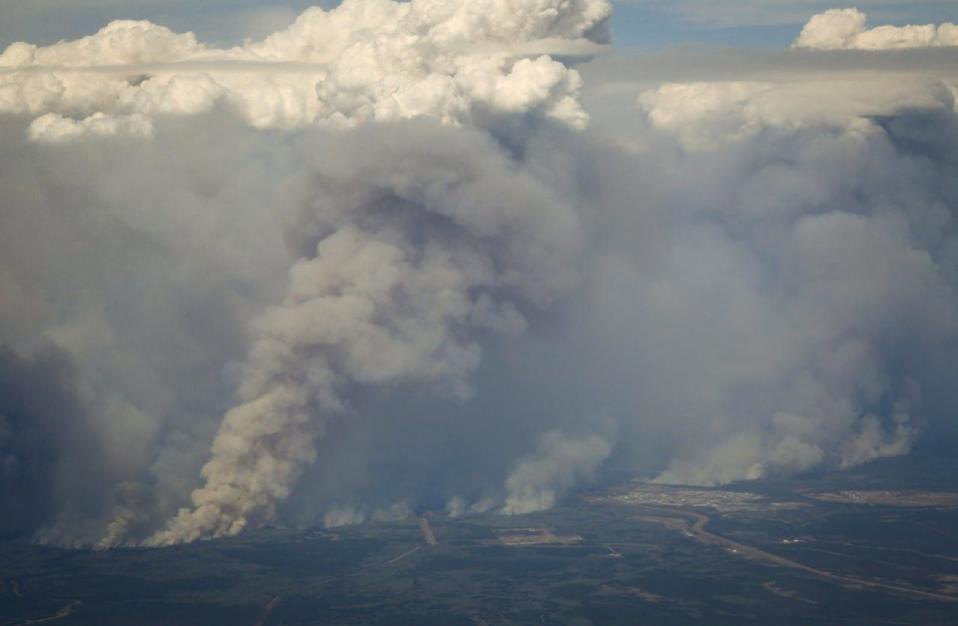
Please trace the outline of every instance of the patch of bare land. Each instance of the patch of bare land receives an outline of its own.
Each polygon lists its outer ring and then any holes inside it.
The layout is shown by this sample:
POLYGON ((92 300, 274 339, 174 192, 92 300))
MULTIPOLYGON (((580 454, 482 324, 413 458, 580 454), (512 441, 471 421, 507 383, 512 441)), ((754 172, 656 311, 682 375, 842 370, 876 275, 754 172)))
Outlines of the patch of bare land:
POLYGON ((771 581, 767 581, 762 584, 762 587, 771 593, 782 598, 798 600, 805 603, 812 604, 816 604, 816 602, 802 597, 795 592, 787 589, 771 581))
POLYGON ((74 601, 60 609, 53 615, 48 617, 21 622, 15 626, 24 626, 36 624, 46 623, 63 619, 70 616, 82 603, 79 601, 74 601))
POLYGON ((582 538, 578 535, 572 534, 557 534, 547 528, 517 528, 513 529, 504 529, 496 532, 497 538, 502 545, 514 547, 545 545, 571 545, 581 542, 582 538))
POLYGON ((635 516, 636 520, 660 525, 671 530, 681 531, 686 532, 689 525, 686 519, 682 517, 668 516, 644 515, 635 516))
POLYGON ((808 492, 803 495, 809 498, 825 502, 908 507, 958 507, 958 493, 952 492, 942 492, 899 490, 844 490, 829 492, 808 492))
POLYGON ((307 532, 304 537, 306 539, 319 539, 336 542, 341 541, 341 536, 339 533, 326 530, 313 529, 307 532))
POLYGON ((952 575, 943 575, 938 577, 938 580, 940 584, 939 591, 942 593, 953 595, 958 595, 958 576, 952 575))
POLYGON ((599 587, 597 595, 614 596, 621 596, 637 598, 653 604, 660 604, 664 599, 662 596, 649 592, 638 587, 626 587, 614 584, 604 584, 599 587))

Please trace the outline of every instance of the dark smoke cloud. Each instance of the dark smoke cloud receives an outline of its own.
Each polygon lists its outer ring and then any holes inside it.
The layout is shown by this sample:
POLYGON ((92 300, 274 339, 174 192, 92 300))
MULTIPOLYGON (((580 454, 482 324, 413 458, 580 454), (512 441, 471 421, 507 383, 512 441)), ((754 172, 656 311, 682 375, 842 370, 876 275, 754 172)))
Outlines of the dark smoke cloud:
POLYGON ((0 348, 0 487, 4 496, 0 503, 0 532, 14 535, 69 522, 81 524, 102 513, 103 502, 98 491, 101 480, 109 478, 108 470, 101 465, 96 434, 89 429, 89 415, 76 385, 75 371, 67 355, 55 347, 47 346, 31 357, 24 358, 5 346, 0 348))

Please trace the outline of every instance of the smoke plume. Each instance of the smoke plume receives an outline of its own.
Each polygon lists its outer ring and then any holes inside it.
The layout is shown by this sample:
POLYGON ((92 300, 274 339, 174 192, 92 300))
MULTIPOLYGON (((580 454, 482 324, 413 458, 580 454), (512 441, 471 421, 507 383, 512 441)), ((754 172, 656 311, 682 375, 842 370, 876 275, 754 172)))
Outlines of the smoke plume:
POLYGON ((567 437, 556 431, 551 431, 541 437, 536 454, 520 461, 519 467, 506 479, 507 498, 502 512, 508 515, 519 515, 552 508, 561 492, 592 476, 599 465, 608 458, 611 449, 606 441, 595 435, 578 440, 567 437))
POLYGON ((643 54, 610 47, 610 6, 605 0, 345 1, 333 10, 310 9, 277 33, 233 47, 218 47, 149 22, 116 21, 86 38, 43 46, 16 42, 0 56, 0 530, 68 546, 168 545, 222 536, 268 524, 333 526, 445 508, 453 516, 489 511, 519 515, 553 506, 580 484, 625 472, 668 483, 715 484, 855 465, 920 449, 931 439, 951 451, 958 327, 958 112, 958 47, 950 47, 951 26, 866 29, 860 12, 832 11, 813 17, 788 51, 728 51, 643 54))
POLYGON ((238 532, 250 521, 271 521, 277 503, 285 499, 305 466, 315 459, 314 439, 322 435, 327 421, 350 411, 349 388, 424 383, 464 399, 471 393, 467 377, 478 366, 481 351, 475 334, 518 331, 525 324, 518 307, 545 303, 573 279, 559 268, 570 264, 578 246, 577 214, 541 182, 510 167, 509 159, 490 139, 469 131, 446 131, 426 121, 392 130, 358 131, 348 139, 365 147, 377 142, 381 152, 367 153, 345 145, 335 152, 349 164, 348 178, 340 175, 332 190, 316 189, 333 197, 305 204, 309 209, 295 216, 295 248, 305 252, 290 271, 288 291, 281 306, 273 308, 256 323, 257 336, 240 390, 245 403, 227 413, 213 446, 213 458, 202 470, 207 485, 192 495, 195 509, 181 512, 170 529, 151 541, 165 543, 238 532))

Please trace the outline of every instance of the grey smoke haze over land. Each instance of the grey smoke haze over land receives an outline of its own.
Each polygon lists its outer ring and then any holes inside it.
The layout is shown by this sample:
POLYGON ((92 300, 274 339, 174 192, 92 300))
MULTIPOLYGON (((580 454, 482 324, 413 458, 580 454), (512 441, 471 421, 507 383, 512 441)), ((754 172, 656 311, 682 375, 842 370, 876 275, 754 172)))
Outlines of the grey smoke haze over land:
POLYGON ((858 464, 908 452, 930 439, 953 446, 958 287, 958 83, 954 25, 871 31, 859 14, 846 11, 815 16, 788 51, 709 51, 690 49, 625 58, 608 47, 610 7, 604 0, 467 2, 351 0, 332 10, 312 9, 272 36, 225 50, 147 22, 114 22, 89 38, 42 47, 18 42, 0 55, 0 530, 63 545, 166 545, 230 534, 269 523, 334 525, 403 516, 420 507, 519 514, 550 507, 569 490, 611 470, 639 473, 664 482, 714 484, 858 464))

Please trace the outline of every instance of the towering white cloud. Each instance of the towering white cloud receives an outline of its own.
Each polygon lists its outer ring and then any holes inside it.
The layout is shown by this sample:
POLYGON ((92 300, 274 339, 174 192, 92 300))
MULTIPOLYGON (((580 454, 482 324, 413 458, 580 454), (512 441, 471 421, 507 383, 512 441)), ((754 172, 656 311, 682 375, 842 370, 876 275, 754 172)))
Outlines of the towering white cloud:
POLYGON ((861 50, 883 50, 953 46, 958 46, 958 25, 953 23, 897 26, 880 26, 870 29, 866 28, 866 15, 857 9, 832 9, 812 17, 803 28, 799 36, 794 43, 793 47, 826 50, 856 49, 861 50))
POLYGON ((584 41, 605 41, 604 25, 611 10, 605 0, 515 2, 507 0, 472 2, 347 0, 333 10, 310 8, 287 29, 239 47, 221 50, 198 42, 192 33, 177 34, 164 27, 141 21, 114 21, 92 36, 42 47, 16 42, 0 55, 0 113, 57 114, 68 116, 193 114, 208 111, 219 104, 234 108, 259 128, 286 128, 314 124, 352 125, 367 120, 387 121, 426 115, 451 123, 467 122, 477 116, 535 112, 579 128, 586 118, 575 98, 581 84, 577 73, 542 52, 576 51, 584 41))

